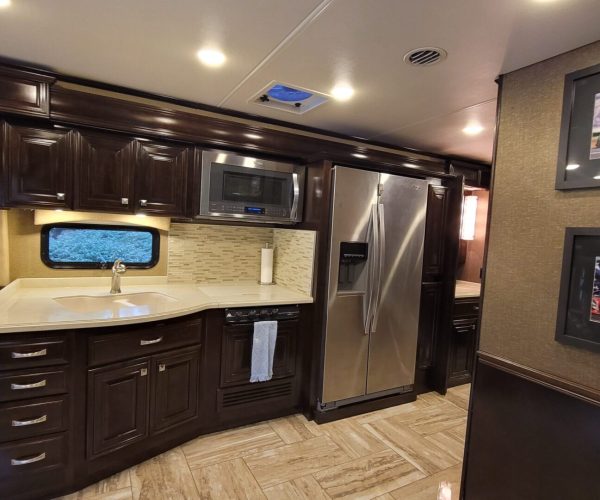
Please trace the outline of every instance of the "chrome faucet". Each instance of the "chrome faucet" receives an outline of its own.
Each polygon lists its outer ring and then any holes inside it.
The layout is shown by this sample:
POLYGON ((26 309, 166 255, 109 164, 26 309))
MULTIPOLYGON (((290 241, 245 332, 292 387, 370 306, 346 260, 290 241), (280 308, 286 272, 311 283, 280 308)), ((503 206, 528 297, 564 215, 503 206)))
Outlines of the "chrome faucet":
POLYGON ((126 266, 123 264, 121 259, 116 259, 112 267, 112 278, 111 285, 110 294, 116 294, 121 293, 121 286, 120 288, 121 277, 120 275, 126 273, 126 266))

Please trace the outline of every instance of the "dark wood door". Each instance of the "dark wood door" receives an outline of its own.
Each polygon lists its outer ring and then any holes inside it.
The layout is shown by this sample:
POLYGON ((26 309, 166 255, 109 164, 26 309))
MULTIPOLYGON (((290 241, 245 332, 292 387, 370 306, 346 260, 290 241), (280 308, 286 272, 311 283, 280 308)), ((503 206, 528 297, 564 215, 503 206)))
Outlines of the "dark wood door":
POLYGON ((472 373, 475 355, 477 319, 473 318, 471 319, 455 320, 453 324, 449 354, 449 367, 448 386, 451 386, 470 382, 472 373))
POLYGON ((150 360, 135 360, 125 364, 113 365, 88 371, 88 412, 87 453, 88 457, 95 457, 119 449, 148 436, 149 382, 150 360))
MULTIPOLYGON (((253 324, 248 324, 225 326, 223 333, 221 367, 221 387, 224 387, 249 383, 251 368, 251 359, 253 336, 253 324)), ((295 376, 296 367, 296 348, 298 321, 293 320, 279 323, 273 362, 273 379, 295 376)))
POLYGON ((133 212, 135 154, 134 153, 134 140, 130 137, 113 134, 86 131, 77 134, 78 144, 75 171, 76 185, 75 208, 85 210, 105 210, 113 212, 133 212))
POLYGON ((72 161, 71 157, 73 133, 67 129, 46 129, 5 124, 3 143, 3 173, 5 181, 5 203, 10 206, 33 206, 55 208, 69 207, 72 199, 72 161))
POLYGON ((193 153, 193 148, 169 145, 156 142, 138 142, 136 149, 136 195, 135 210, 145 212, 175 216, 185 216, 187 179, 193 153))
POLYGON ((444 270, 444 262, 445 238, 447 211, 447 194, 448 188, 436 185, 429 185, 428 194, 425 237, 424 244, 423 273, 423 281, 428 282, 440 280, 442 278, 444 270))
POLYGON ((198 348, 181 350, 155 356, 152 361, 152 373, 153 379, 151 419, 151 432, 154 433, 163 431, 198 417, 199 366, 200 354, 198 348))
POLYGON ((434 366, 435 362, 435 350, 438 332, 440 324, 440 308, 443 289, 443 284, 439 282, 435 283, 423 283, 422 287, 420 312, 419 331, 417 354, 417 369, 428 369, 434 366))

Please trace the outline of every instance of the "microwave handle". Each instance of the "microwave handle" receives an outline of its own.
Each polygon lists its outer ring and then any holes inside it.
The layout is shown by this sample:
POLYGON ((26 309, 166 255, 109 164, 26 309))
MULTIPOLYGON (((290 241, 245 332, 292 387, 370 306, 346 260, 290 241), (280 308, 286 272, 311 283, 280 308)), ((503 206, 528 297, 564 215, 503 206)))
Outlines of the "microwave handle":
POLYGON ((293 185, 293 200, 290 214, 290 218, 293 222, 297 220, 298 213, 298 208, 300 195, 300 191, 298 179, 298 174, 294 172, 292 175, 293 185))

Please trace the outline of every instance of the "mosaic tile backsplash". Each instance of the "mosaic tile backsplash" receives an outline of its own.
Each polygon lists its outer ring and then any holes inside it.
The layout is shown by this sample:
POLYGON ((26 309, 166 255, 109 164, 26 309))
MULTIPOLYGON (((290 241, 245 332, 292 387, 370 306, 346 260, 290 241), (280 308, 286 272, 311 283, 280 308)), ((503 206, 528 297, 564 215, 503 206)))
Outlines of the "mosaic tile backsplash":
POLYGON ((246 281, 258 282, 260 274, 260 250, 267 243, 274 245, 274 279, 276 283, 306 294, 312 294, 315 236, 315 232, 282 229, 196 224, 172 223, 169 234, 168 274, 170 282, 227 283, 246 281))

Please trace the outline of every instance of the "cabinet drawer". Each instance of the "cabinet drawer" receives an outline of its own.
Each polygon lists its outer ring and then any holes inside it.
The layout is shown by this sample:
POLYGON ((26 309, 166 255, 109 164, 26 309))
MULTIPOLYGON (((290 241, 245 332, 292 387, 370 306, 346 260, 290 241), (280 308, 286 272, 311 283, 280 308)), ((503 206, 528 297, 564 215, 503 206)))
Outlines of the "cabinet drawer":
POLYGON ((16 372, 7 372, 0 375, 0 402, 26 399, 31 398, 62 394, 67 392, 67 370, 62 368, 58 369, 41 369, 23 370, 16 372))
POLYGON ((454 307, 454 317, 478 317, 480 305, 478 297, 477 299, 461 300, 456 300, 454 307))
POLYGON ((145 325, 120 333, 107 333, 91 335, 88 340, 89 352, 89 363, 92 367, 142 356, 176 348, 201 343, 201 319, 189 321, 169 322, 145 325))
POLYGON ((58 336, 39 338, 30 338, 26 340, 8 341, 0 342, 0 370, 10 370, 40 366, 49 366, 53 365, 64 364, 68 362, 68 349, 66 336, 58 336))
POLYGON ((25 403, 5 405, 0 406, 0 442, 12 441, 66 430, 68 419, 68 403, 65 397, 30 401, 25 403))
POLYGON ((36 484, 37 474, 65 467, 67 458, 66 447, 66 437, 64 433, 50 437, 33 439, 2 445, 0 445, 0 485, 6 481, 10 482, 20 478, 24 481, 21 486, 26 490, 29 483, 36 484))

